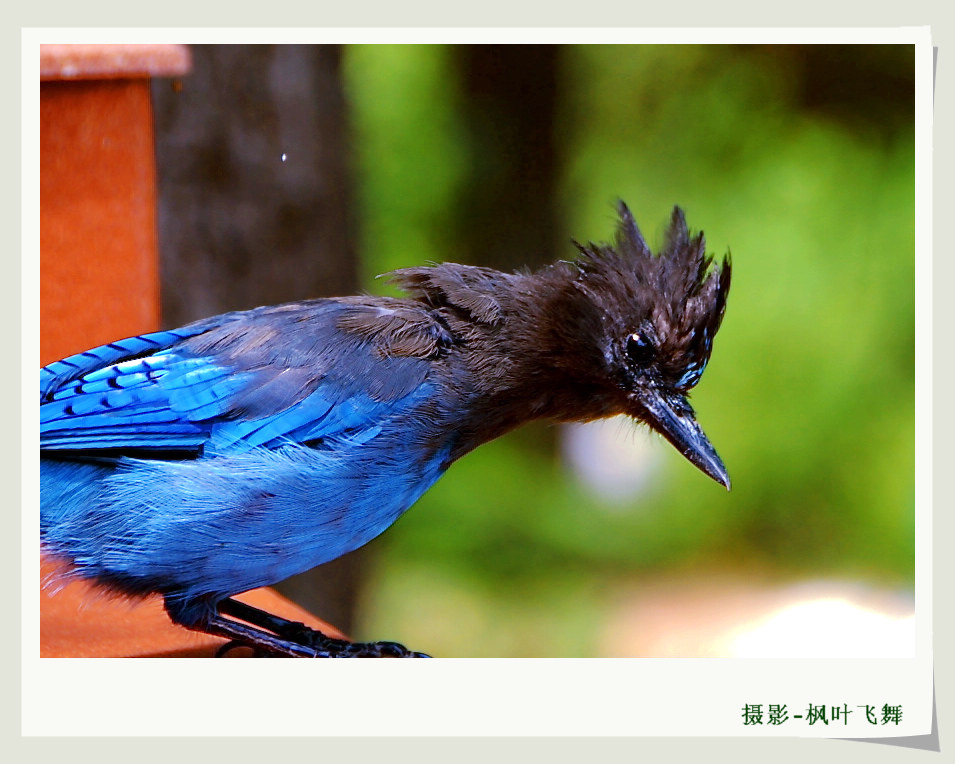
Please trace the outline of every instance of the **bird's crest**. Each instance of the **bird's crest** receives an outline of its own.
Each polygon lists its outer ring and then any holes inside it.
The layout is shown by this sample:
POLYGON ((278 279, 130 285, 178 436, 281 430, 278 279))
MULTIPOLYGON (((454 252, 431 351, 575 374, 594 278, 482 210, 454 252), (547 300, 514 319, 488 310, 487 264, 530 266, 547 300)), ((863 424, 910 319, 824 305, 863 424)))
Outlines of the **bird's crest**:
POLYGON ((662 370, 679 387, 688 389, 696 383, 710 355, 713 339, 723 318, 730 283, 731 265, 728 254, 717 267, 711 267, 713 259, 705 253, 705 240, 702 232, 691 237, 682 209, 674 207, 662 250, 657 256, 652 253, 627 206, 619 202, 620 221, 614 245, 577 244, 581 254, 576 263, 578 273, 574 286, 588 296, 612 325, 606 328, 615 336, 628 336, 633 333, 649 332, 661 359, 665 359, 662 370))

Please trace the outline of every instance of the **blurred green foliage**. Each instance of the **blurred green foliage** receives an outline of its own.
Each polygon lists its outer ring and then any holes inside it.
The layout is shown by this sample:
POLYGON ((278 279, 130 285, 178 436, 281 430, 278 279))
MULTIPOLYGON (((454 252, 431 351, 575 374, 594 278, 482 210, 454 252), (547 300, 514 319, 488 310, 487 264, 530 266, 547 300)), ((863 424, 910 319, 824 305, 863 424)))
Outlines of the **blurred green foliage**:
MULTIPOLYGON (((857 107, 860 86, 831 87, 845 71, 915 84, 912 47, 841 48, 823 72, 827 98, 814 100, 800 50, 724 46, 578 46, 563 49, 558 134, 563 172, 559 193, 568 258, 575 254, 569 239, 606 241, 613 235, 615 198, 626 199, 652 244, 659 243, 673 203, 683 206, 691 226, 705 229, 709 250, 718 255, 732 248, 733 287, 713 358, 692 399, 700 420, 730 471, 734 489, 727 494, 666 447, 665 471, 625 507, 607 503, 578 483, 561 459, 513 434, 487 445, 462 460, 378 543, 378 565, 361 616, 362 634, 386 635, 442 655, 589 656, 615 585, 654 570, 740 568, 769 577, 838 575, 909 587, 914 576, 914 116, 904 103, 883 104, 876 86, 866 107, 857 107)), ((347 50, 345 75, 352 106, 363 235, 363 266, 371 291, 386 291, 372 276, 395 267, 456 258, 454 243, 446 237, 451 202, 465 177, 458 99, 446 46, 357 46, 347 50)))

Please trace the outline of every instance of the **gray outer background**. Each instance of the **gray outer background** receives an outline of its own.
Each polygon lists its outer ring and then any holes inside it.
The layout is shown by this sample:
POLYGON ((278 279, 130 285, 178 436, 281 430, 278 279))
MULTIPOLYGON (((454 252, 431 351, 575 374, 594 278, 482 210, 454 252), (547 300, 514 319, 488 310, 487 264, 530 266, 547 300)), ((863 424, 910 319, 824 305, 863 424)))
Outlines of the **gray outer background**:
MULTIPOLYGON (((6 682, 1 726, 4 749, 12 752, 12 761, 167 761, 171 755, 187 761, 250 761, 293 756, 304 761, 478 761, 544 758, 550 761, 712 761, 834 762, 864 756, 867 762, 897 761, 929 755, 925 751, 952 750, 951 710, 955 699, 951 645, 955 643, 955 625, 947 583, 955 580, 955 568, 950 551, 955 512, 955 488, 943 479, 955 456, 955 447, 945 433, 955 425, 955 398, 946 394, 953 378, 952 341, 940 328, 955 325, 955 303, 941 290, 955 280, 955 262, 949 251, 951 210, 955 208, 952 140, 955 130, 955 23, 942 0, 878 5, 856 1, 836 5, 818 0, 774 7, 754 0, 734 0, 716 5, 698 0, 644 6, 621 0, 600 0, 563 6, 538 0, 518 4, 497 0, 455 6, 434 0, 394 4, 370 0, 351 6, 288 2, 249 5, 168 1, 160 5, 102 1, 95 6, 52 0, 3 12, 14 24, 4 24, 4 89, 11 104, 19 101, 20 27, 176 26, 245 27, 395 26, 654 27, 692 26, 863 27, 932 26, 933 45, 937 47, 933 171, 935 255, 933 265, 933 491, 934 621, 936 712, 949 735, 937 729, 928 737, 862 742, 799 739, 631 738, 573 739, 545 738, 496 738, 166 739, 32 739, 19 737, 19 683, 6 682)), ((5 341, 10 356, 1 382, 8 401, 20 400, 19 377, 21 353, 20 269, 11 265, 2 285, 5 341)), ((4 156, 4 232, 18 231, 20 194, 18 152, 6 151, 4 156)), ((3 440, 5 485, 18 485, 21 439, 8 434, 3 440)), ((19 677, 20 631, 11 624, 4 634, 5 677, 19 677)), ((19 532, 7 532, 3 542, 13 549, 1 557, 5 581, 20 582, 19 532)), ((20 122, 9 118, 3 122, 4 146, 17 146, 20 122)), ((82 702, 82 688, 49 688, 54 692, 67 692, 82 702)), ((8 249, 16 251, 19 240, 11 235, 8 249)), ((369 714, 369 733, 374 733, 374 713, 369 714)), ((250 709, 250 726, 254 726, 254 707, 250 709)), ((20 263, 9 253, 7 263, 20 263)), ((8 499, 8 508, 21 502, 8 499)))

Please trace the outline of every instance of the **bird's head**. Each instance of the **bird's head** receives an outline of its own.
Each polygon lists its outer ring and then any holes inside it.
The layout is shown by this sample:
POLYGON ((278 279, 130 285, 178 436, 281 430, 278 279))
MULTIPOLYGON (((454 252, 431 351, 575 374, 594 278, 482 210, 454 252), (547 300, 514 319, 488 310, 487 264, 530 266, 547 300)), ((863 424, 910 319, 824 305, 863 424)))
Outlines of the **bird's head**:
POLYGON ((717 267, 706 254, 703 233, 690 236, 682 210, 674 208, 663 250, 657 256, 651 252, 625 203, 619 203, 620 223, 614 246, 582 245, 572 286, 578 327, 589 338, 596 373, 612 388, 606 394, 615 401, 614 408, 644 422, 669 440, 688 460, 727 489, 731 484, 725 467, 697 421, 686 396, 699 380, 711 355, 713 339, 722 321, 730 282, 731 267, 728 254, 717 267))

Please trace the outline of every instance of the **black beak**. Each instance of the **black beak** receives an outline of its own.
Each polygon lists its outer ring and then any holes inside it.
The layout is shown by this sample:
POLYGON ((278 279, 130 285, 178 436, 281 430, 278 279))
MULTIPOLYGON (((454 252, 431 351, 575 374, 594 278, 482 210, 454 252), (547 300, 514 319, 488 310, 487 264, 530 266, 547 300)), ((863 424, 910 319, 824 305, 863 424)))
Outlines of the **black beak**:
POLYGON ((688 460, 706 474, 729 490, 731 486, 729 477, 724 465, 695 418, 693 410, 684 396, 677 393, 668 393, 653 389, 639 391, 636 397, 643 410, 639 417, 661 434, 688 460))

